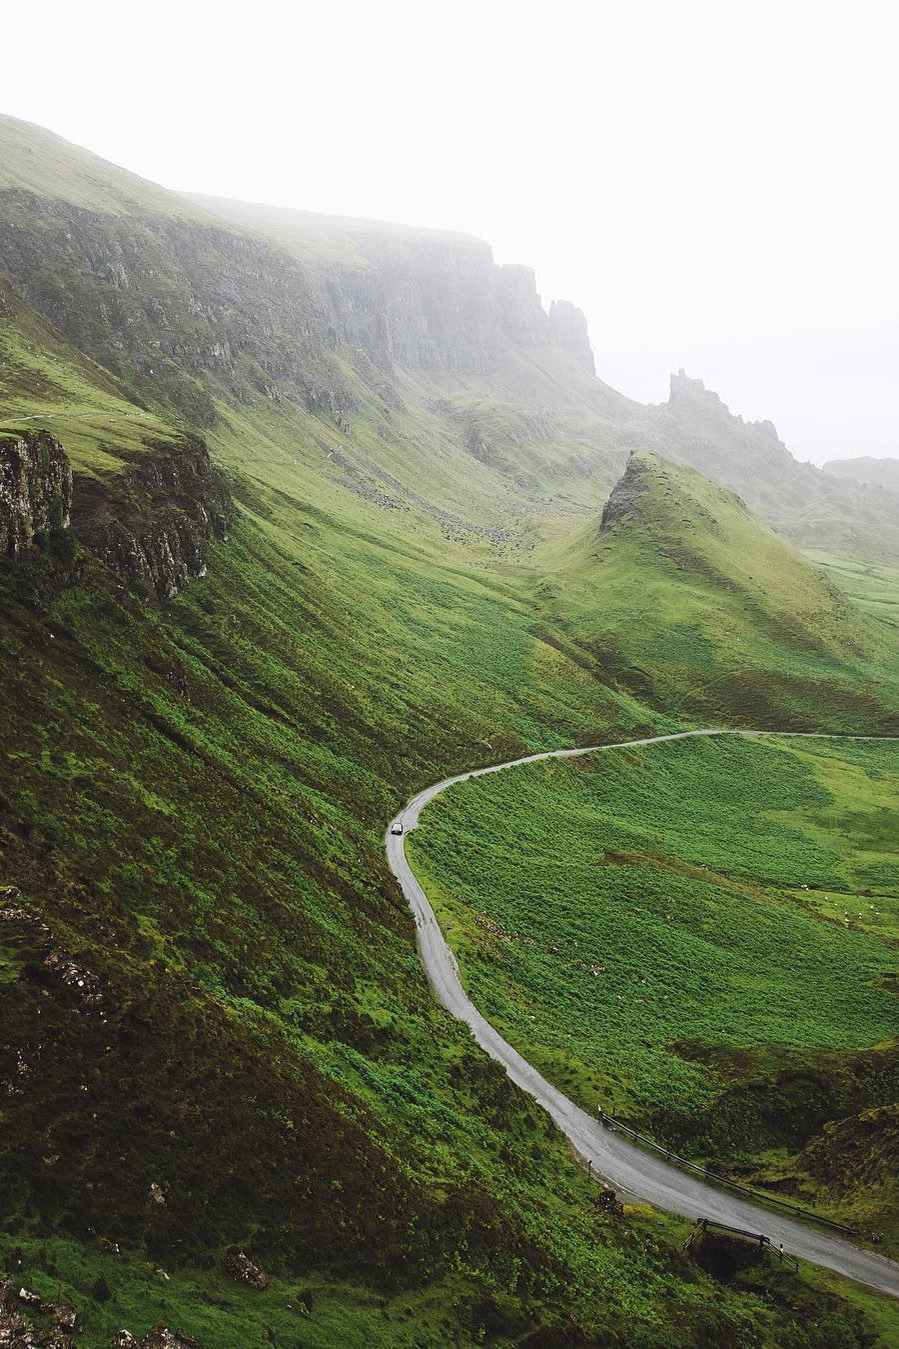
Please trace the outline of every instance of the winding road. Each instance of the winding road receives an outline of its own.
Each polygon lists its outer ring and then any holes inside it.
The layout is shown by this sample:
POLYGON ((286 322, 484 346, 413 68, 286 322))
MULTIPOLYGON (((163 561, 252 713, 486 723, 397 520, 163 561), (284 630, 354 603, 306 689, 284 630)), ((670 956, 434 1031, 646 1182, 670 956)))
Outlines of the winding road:
MULTIPOLYGON (((415 915, 419 950, 430 983, 439 1000, 456 1017, 467 1022, 481 1048, 505 1067, 510 1078, 548 1112, 579 1153, 612 1187, 669 1212, 693 1220, 704 1218, 768 1236, 775 1248, 782 1243, 784 1250, 899 1298, 899 1264, 792 1217, 780 1215, 682 1171, 642 1149, 601 1124, 540 1075, 482 1016, 462 987, 455 958, 446 943, 427 896, 413 874, 405 854, 405 834, 418 826, 422 808, 452 785, 485 774, 544 759, 573 757, 700 736, 731 735, 758 736, 796 734, 782 732, 702 729, 593 747, 548 751, 450 777, 423 790, 411 800, 390 825, 385 838, 388 863, 415 915), (402 823, 403 833, 397 836, 389 831, 394 823, 402 823)), ((891 737, 825 735, 820 737, 871 740, 891 737)))

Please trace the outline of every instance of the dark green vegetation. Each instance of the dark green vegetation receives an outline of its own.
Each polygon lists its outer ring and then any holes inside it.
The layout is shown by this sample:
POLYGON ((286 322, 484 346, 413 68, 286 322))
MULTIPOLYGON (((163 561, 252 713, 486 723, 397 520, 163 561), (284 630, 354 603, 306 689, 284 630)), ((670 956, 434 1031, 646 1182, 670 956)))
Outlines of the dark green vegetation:
MULTIPOLYGON (((679 1254, 680 1226, 604 1217, 559 1137, 433 1003, 418 964, 411 921, 383 863, 382 827, 409 790, 454 769, 535 749, 670 728, 684 705, 615 672, 567 609, 539 593, 546 552, 598 514, 634 443, 660 444, 666 410, 637 408, 589 375, 574 326, 549 319, 525 269, 495 268, 486 245, 429 232, 318 227, 306 253, 269 220, 224 220, 27 127, 0 122, 0 427, 47 427, 59 437, 75 469, 70 556, 39 550, 0 570, 0 884, 10 887, 0 899, 0 1259, 27 1285, 73 1296, 86 1316, 85 1345, 163 1319, 213 1345, 489 1342, 666 1344, 863 1345, 866 1328, 845 1302, 827 1301, 781 1275, 724 1290, 679 1254), (238 1289, 221 1272, 226 1252, 245 1248, 273 1280, 265 1294, 238 1289), (221 471, 234 498, 227 542, 204 529, 197 507, 222 519, 221 471), (312 1290, 312 1316, 294 1320, 301 1291, 312 1290), (207 475, 198 435, 204 436, 216 468, 207 475), (141 581, 149 558, 163 585, 141 581), (90 1298, 101 1279, 113 1297, 90 1298)), ((871 704, 852 682, 847 646, 875 637, 851 609, 814 669, 845 691, 820 709, 829 726, 852 726, 871 704)), ((891 688, 885 676, 875 710, 885 725, 891 688)), ((795 576, 814 591, 813 573, 791 552, 795 576)), ((732 419, 724 439, 756 435, 732 419)))
POLYGON ((408 845, 433 894, 475 1003, 533 1062, 588 1109, 597 1104, 706 1161, 762 1177, 762 1183, 826 1202, 875 1230, 893 1224, 896 1137, 899 911, 899 744, 727 738, 689 740, 519 768, 459 785, 429 808, 422 831, 408 845))

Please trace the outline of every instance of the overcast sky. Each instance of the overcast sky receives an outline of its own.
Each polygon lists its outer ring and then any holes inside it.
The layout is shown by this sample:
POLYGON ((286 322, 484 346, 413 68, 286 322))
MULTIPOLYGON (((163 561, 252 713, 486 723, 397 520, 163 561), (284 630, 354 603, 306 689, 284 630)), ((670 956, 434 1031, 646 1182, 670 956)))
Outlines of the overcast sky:
POLYGON ((499 260, 532 264, 545 300, 564 295, 586 309, 600 376, 641 401, 663 401, 670 369, 684 365, 746 417, 770 417, 796 456, 820 461, 841 454, 899 455, 899 211, 897 207, 897 24, 891 3, 631 0, 408 3, 386 0, 239 4, 157 0, 152 5, 48 0, 4 11, 2 110, 41 124, 168 187, 465 230, 489 239, 499 260))

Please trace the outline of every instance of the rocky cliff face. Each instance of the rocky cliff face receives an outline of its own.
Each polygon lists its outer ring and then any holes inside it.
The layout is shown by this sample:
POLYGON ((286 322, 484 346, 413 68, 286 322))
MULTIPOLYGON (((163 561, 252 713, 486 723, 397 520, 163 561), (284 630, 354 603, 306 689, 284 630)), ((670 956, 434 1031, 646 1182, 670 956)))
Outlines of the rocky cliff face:
POLYGON ((732 413, 716 392, 705 388, 702 380, 691 378, 682 370, 671 375, 669 401, 651 412, 654 428, 675 451, 675 457, 696 467, 708 476, 752 497, 752 490, 761 481, 776 491, 780 480, 786 480, 798 467, 770 421, 749 422, 732 413))
POLYGON ((31 547, 41 535, 66 529, 69 525, 73 490, 72 471, 67 457, 58 441, 46 431, 36 431, 0 438, 0 557, 14 558, 31 547))
POLYGON ((496 264, 490 246, 479 239, 459 234, 319 216, 310 213, 195 196, 194 201, 237 226, 265 234, 285 248, 304 269, 323 308, 328 311, 333 339, 339 345, 359 348, 380 367, 400 366, 414 371, 468 375, 487 375, 500 365, 509 346, 528 347, 558 341, 588 369, 593 369, 583 314, 563 301, 555 324, 543 308, 530 267, 496 264))
POLYGON ((212 466, 205 443, 195 438, 150 447, 125 476, 102 481, 74 475, 64 449, 57 439, 44 430, 0 438, 0 558, 15 560, 44 540, 51 543, 70 530, 125 581, 149 598, 173 598, 191 579, 204 575, 209 547, 214 540, 226 538, 232 508, 229 490, 221 472, 212 466))
POLYGON ((241 400, 262 394, 291 397, 312 407, 338 411, 350 404, 349 396, 331 355, 336 339, 326 311, 300 267, 285 254, 256 239, 231 230, 176 217, 106 214, 12 189, 0 192, 0 272, 5 271, 29 305, 76 347, 115 374, 127 376, 129 387, 153 405, 175 409, 195 426, 210 426, 217 419, 209 385, 241 400))
POLYGON ((746 437, 751 439, 757 445, 766 444, 786 457, 789 453, 779 438, 774 423, 768 420, 747 422, 739 415, 733 414, 717 393, 706 388, 702 379, 688 377, 682 369, 670 376, 670 392, 668 402, 664 409, 672 418, 691 419, 698 425, 704 424, 710 432, 722 429, 732 432, 738 428, 742 428, 746 437))
POLYGON ((72 518, 79 538, 125 580, 149 598, 171 599, 192 579, 205 575, 207 554, 214 539, 226 539, 231 513, 231 498, 223 475, 211 464, 206 446, 199 439, 189 438, 175 444, 154 446, 113 488, 89 479, 76 479, 72 518))
POLYGON ((582 310, 565 300, 557 300, 552 302, 549 313, 549 330, 550 340, 567 352, 586 370, 591 374, 595 374, 595 362, 590 343, 586 318, 582 310))
POLYGON ((363 268, 333 264, 309 267, 313 285, 329 312, 336 343, 361 349, 382 369, 397 365, 413 371, 442 374, 484 375, 498 367, 507 346, 530 346, 551 341, 548 318, 541 304, 532 270, 524 266, 495 264, 490 247, 477 239, 449 239, 425 234, 415 237, 371 235, 356 241, 371 266, 363 268))
POLYGON ((601 535, 607 534, 620 522, 635 514, 639 499, 648 489, 645 465, 633 454, 629 457, 624 473, 615 485, 603 509, 600 530, 601 535))

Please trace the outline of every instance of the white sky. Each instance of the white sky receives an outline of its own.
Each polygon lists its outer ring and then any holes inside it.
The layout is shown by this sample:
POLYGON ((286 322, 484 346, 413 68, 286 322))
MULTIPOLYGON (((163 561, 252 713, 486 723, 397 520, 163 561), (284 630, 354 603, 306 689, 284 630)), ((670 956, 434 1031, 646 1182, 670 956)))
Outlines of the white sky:
POLYGON ((600 376, 638 399, 663 401, 670 369, 683 365, 746 417, 770 417, 798 457, 819 460, 843 454, 899 455, 899 221, 897 171, 899 10, 887 2, 811 0, 635 0, 403 3, 399 0, 228 3, 47 0, 4 12, 1 110, 41 124, 166 186, 281 204, 461 229, 489 239, 499 259, 532 264, 545 300, 563 295, 586 308, 600 376))

